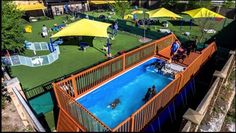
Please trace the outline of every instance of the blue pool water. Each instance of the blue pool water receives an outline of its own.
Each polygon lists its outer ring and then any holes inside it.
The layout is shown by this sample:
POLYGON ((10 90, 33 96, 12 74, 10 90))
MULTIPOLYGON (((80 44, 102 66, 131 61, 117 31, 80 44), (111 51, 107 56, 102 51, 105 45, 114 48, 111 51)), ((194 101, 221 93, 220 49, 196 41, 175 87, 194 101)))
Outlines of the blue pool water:
POLYGON ((157 93, 158 92, 163 89, 166 85, 172 81, 172 79, 152 71, 147 71, 146 68, 152 63, 158 60, 160 60, 156 58, 152 58, 144 63, 127 72, 103 85, 91 92, 76 100, 80 103, 104 123, 111 128, 113 128, 123 121, 143 105, 145 103, 142 101, 147 91, 148 87, 152 87, 155 83, 157 93), (117 105, 115 109, 110 109, 112 108, 108 105, 113 102, 116 98, 120 98, 120 104, 117 105))

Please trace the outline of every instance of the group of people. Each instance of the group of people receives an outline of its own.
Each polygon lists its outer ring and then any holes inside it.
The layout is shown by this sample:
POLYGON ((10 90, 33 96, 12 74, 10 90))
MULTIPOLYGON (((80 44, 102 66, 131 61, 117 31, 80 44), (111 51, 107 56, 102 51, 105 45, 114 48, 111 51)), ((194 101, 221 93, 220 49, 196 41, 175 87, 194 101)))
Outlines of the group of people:
POLYGON ((156 93, 156 88, 154 84, 152 87, 153 88, 148 88, 147 92, 146 92, 145 96, 142 100, 145 102, 146 102, 152 98, 152 97, 156 95, 157 91, 156 93))

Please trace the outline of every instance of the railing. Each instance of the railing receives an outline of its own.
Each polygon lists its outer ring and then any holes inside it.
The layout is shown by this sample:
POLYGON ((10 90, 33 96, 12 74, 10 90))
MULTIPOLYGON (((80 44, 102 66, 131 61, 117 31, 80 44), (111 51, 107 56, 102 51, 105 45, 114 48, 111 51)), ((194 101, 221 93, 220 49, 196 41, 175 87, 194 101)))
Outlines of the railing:
POLYGON ((155 56, 155 50, 154 52, 155 46, 155 42, 153 42, 144 46, 129 52, 130 53, 125 54, 125 68, 127 69, 135 65, 141 61, 153 56, 154 54, 155 56))
POLYGON ((133 116, 134 126, 132 130, 133 131, 137 132, 143 129, 143 127, 147 125, 156 115, 159 109, 166 106, 169 101, 177 94, 175 89, 177 89, 180 81, 180 76, 178 76, 178 77, 164 88, 156 95, 152 98, 140 108, 134 113, 130 116, 133 116))
POLYGON ((77 74, 73 75, 69 78, 68 78, 56 83, 59 86, 64 90, 71 96, 73 97, 77 97, 95 88, 102 83, 103 83, 108 80, 126 70, 140 62, 155 55, 156 51, 156 45, 171 45, 173 36, 173 34, 171 34, 167 36, 140 47, 134 50, 112 59, 106 62, 100 64, 84 71, 77 74))
MULTIPOLYGON (((213 75, 217 77, 214 81, 207 93, 204 97, 201 102, 198 106, 196 110, 193 110, 193 111, 200 116, 198 116, 199 120, 198 123, 192 122, 190 119, 186 118, 183 121, 185 124, 182 130, 180 131, 185 132, 194 132, 198 131, 199 126, 204 118, 207 112, 207 111, 211 111, 213 109, 210 107, 214 107, 215 101, 219 92, 221 89, 222 85, 226 82, 227 82, 227 78, 230 74, 235 64, 235 52, 231 51, 231 55, 232 54, 220 72, 218 71, 216 71, 213 75)), ((208 49, 204 49, 202 55, 204 57, 208 58, 206 55, 208 54, 210 57, 209 53, 213 53, 208 49)), ((215 51, 216 47, 214 42, 212 45, 212 51, 215 51)), ((187 115, 188 113, 188 109, 186 113, 187 115)), ((205 60, 203 58, 203 61, 207 61, 205 60)))
POLYGON ((80 104, 76 102, 75 108, 73 109, 67 107, 68 102, 72 100, 85 93, 94 89, 103 83, 128 69, 149 58, 155 56, 159 48, 164 49, 158 46, 159 44, 166 45, 171 45, 174 39, 176 38, 174 34, 170 34, 170 35, 145 45, 134 50, 117 57, 85 71, 72 76, 68 78, 54 84, 54 90, 56 94, 59 105, 65 112, 69 113, 72 118, 86 128, 86 131, 92 131, 89 123, 83 121, 88 119, 92 122, 100 123, 98 125, 103 127, 109 131, 138 131, 142 130, 147 123, 154 118, 159 109, 167 105, 168 103, 192 77, 200 68, 204 61, 207 61, 202 57, 206 58, 210 57, 215 51, 215 45, 214 43, 208 46, 187 68, 184 72, 177 74, 174 80, 160 92, 150 100, 138 110, 125 120, 116 127, 111 130, 104 124, 84 108, 80 104), (77 111, 83 109, 88 115, 85 117, 74 115, 74 113, 70 111, 77 111), (69 98, 62 98, 65 93, 69 98), (68 89, 65 89, 66 85, 68 89), (58 93, 64 93, 62 94, 58 93))
POLYGON ((28 118, 29 116, 29 119, 33 126, 36 130, 37 131, 41 132, 45 132, 45 130, 39 121, 30 108, 26 102, 17 89, 13 87, 12 89, 15 96, 16 96, 19 101, 19 102, 22 106, 27 115, 28 118))
POLYGON ((98 131, 102 132, 106 131, 110 131, 111 129, 104 124, 98 119, 88 111, 81 105, 77 102, 69 95, 63 90, 60 88, 58 88, 54 83, 54 89, 59 105, 59 106, 62 110, 65 113, 73 119, 72 121, 75 121, 76 125, 81 128, 82 127, 77 124, 78 123, 84 127, 80 130, 91 131, 98 131))
POLYGON ((59 47, 60 46, 55 46, 56 50, 53 52, 47 55, 38 56, 30 57, 23 56, 19 55, 15 55, 7 57, 8 56, 4 57, 1 57, 1 59, 2 63, 7 65, 16 66, 23 65, 31 67, 36 67, 41 66, 48 65, 56 61, 59 57, 60 52, 59 47))
POLYGON ((24 126, 27 127, 32 127, 32 128, 34 131, 45 132, 45 130, 44 128, 39 121, 32 111, 28 104, 24 94, 22 91, 19 80, 16 78, 11 79, 11 78, 3 67, 1 69, 3 73, 4 82, 1 82, 5 85, 2 85, 6 88, 8 93, 11 98, 13 103, 16 108, 17 112, 19 115, 21 119, 24 126))
POLYGON ((212 43, 202 51, 201 50, 201 54, 188 66, 182 74, 182 81, 180 87, 180 88, 184 87, 184 86, 192 77, 200 68, 213 53, 213 51, 214 53, 216 49, 215 48, 216 44, 214 42, 212 43))

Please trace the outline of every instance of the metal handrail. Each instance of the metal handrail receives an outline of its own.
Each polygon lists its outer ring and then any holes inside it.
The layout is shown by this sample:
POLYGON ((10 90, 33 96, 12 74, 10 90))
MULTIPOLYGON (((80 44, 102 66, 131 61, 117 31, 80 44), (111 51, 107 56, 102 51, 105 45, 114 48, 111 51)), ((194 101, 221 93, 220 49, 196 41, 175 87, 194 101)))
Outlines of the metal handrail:
POLYGON ((46 132, 44 128, 43 127, 34 114, 24 99, 15 87, 12 88, 12 89, 18 99, 23 106, 25 110, 31 119, 37 131, 42 132, 46 132))

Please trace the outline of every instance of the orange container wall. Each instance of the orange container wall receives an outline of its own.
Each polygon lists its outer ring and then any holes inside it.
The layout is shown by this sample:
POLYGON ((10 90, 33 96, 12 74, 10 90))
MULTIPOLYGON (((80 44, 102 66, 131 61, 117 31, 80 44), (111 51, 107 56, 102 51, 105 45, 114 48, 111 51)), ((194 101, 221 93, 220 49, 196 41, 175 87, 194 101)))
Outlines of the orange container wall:
POLYGON ((68 117, 61 109, 59 112, 59 116, 57 126, 57 132, 76 132, 74 131, 81 132, 85 130, 80 129, 75 122, 74 122, 69 118, 71 117, 68 117))

